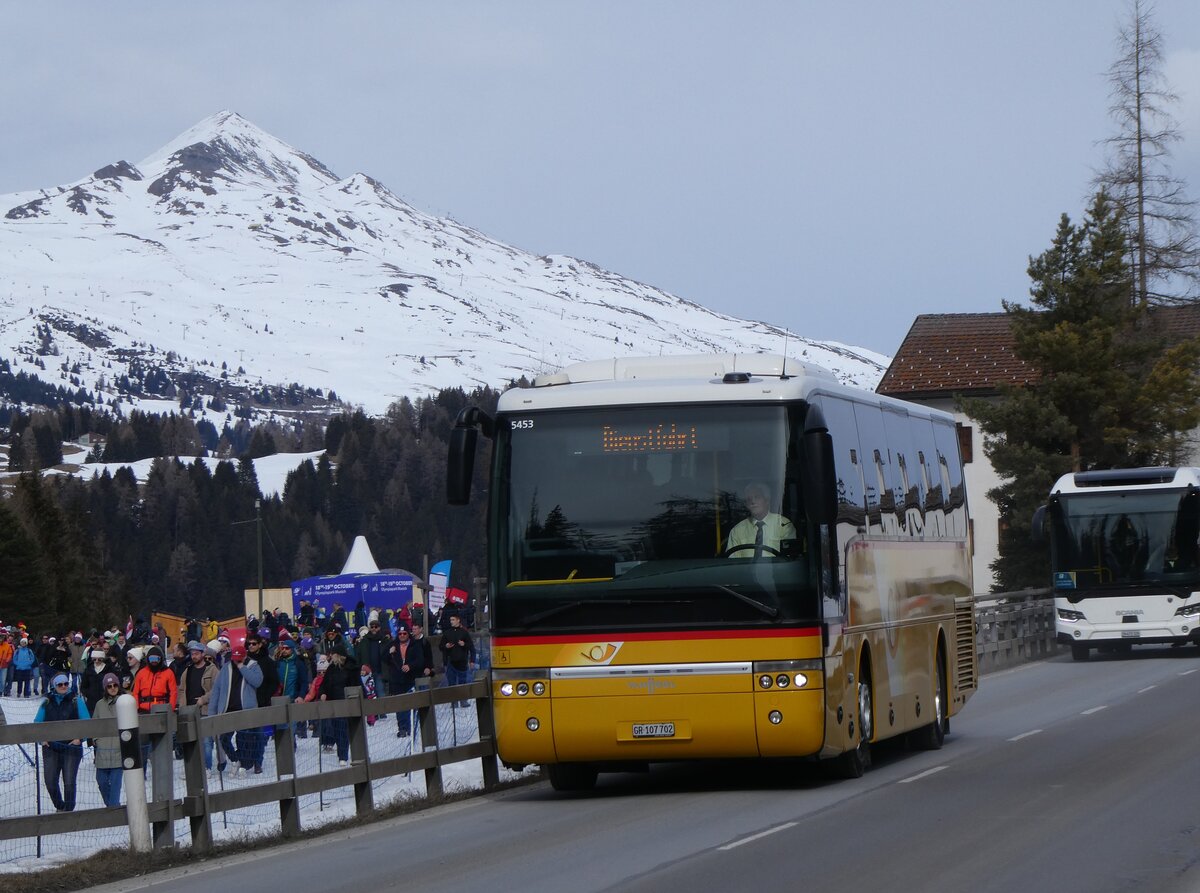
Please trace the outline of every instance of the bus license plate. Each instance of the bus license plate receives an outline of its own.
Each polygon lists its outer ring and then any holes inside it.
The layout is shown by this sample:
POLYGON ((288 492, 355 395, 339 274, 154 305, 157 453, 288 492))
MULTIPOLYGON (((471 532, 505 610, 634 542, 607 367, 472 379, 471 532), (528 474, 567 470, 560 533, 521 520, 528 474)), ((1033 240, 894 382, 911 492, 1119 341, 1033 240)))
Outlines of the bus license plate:
POLYGON ((1121 634, 1122 638, 1140 638, 1140 630, 1122 630, 1121 634))
POLYGON ((632 729, 633 738, 662 738, 675 736, 675 724, 672 722, 664 723, 634 723, 632 729))

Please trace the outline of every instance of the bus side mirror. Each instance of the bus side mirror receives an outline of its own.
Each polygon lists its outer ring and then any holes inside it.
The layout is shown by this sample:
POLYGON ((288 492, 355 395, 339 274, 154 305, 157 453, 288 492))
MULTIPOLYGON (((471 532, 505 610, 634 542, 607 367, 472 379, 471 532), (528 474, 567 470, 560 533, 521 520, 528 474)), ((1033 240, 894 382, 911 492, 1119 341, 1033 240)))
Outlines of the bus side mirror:
POLYGON ((805 512, 809 521, 817 526, 833 524, 836 516, 835 490, 832 484, 834 477, 834 464, 832 439, 826 430, 811 430, 804 433, 805 459, 803 478, 805 512))
POLYGON ((1038 544, 1044 543, 1046 538, 1045 523, 1045 517, 1047 510, 1047 505, 1042 505, 1037 508, 1032 517, 1030 534, 1031 542, 1038 544))
POLYGON ((494 437, 496 428, 495 419, 476 406, 468 406, 459 413, 449 439, 446 482, 448 503, 452 505, 469 505, 478 436, 480 432, 490 438, 494 437))
POLYGON ((447 489, 447 502, 452 505, 469 505, 473 474, 478 431, 475 427, 456 427, 450 431, 446 485, 447 489))

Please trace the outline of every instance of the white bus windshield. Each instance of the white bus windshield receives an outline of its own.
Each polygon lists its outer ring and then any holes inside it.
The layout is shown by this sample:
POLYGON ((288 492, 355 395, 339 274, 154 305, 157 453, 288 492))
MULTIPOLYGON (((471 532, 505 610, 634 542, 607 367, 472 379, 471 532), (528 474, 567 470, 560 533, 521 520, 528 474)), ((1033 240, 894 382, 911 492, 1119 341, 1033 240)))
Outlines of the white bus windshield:
POLYGON ((498 419, 496 497, 498 593, 493 622, 500 628, 697 624, 764 623, 818 619, 809 546, 802 513, 791 420, 802 416, 782 406, 683 405, 653 407, 580 409, 507 416, 498 419))
POLYGON ((1056 590, 1082 591, 1116 587, 1140 586, 1149 583, 1191 587, 1200 581, 1197 540, 1200 535, 1200 493, 1192 490, 1168 490, 1082 493, 1056 496, 1052 501, 1053 575, 1056 590))

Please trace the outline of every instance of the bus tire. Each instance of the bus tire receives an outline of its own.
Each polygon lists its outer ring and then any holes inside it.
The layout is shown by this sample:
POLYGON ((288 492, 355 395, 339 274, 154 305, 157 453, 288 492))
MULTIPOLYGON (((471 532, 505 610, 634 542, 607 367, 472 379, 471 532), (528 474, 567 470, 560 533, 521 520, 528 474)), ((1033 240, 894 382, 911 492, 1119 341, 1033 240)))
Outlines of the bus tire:
POLYGON ((1090 648, 1086 644, 1072 643, 1070 647, 1072 659, 1076 661, 1088 661, 1090 648))
POLYGON ((598 777, 598 771, 594 766, 584 763, 556 763, 545 766, 546 771, 553 789, 560 792, 572 792, 589 791, 593 789, 598 777))
POLYGON ((937 687, 934 697, 934 721, 918 729, 913 734, 913 741, 920 750, 938 750, 943 746, 948 727, 947 704, 947 680, 943 648, 939 645, 936 662, 937 687))
POLYGON ((856 712, 856 728, 857 742, 856 746, 835 758, 835 771, 839 777, 852 779, 861 777, 871 765, 870 739, 873 733, 873 696, 869 672, 861 666, 857 685, 856 712))

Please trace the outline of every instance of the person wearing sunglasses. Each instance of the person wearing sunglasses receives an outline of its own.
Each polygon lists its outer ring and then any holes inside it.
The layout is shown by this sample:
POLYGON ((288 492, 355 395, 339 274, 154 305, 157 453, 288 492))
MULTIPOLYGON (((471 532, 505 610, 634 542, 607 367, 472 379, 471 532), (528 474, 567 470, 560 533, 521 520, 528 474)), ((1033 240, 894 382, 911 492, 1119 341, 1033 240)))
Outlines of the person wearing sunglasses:
MULTIPOLYGON (((76 782, 78 770, 82 757, 82 739, 76 738, 69 740, 43 741, 43 776, 46 789, 57 812, 73 811, 76 804, 76 782)), ((64 673, 57 673, 50 681, 49 691, 38 710, 33 722, 53 722, 91 718, 86 704, 72 688, 70 676, 64 673)))
MULTIPOLYGON (((93 746, 96 782, 105 806, 109 808, 119 807, 121 803, 121 791, 123 772, 119 739, 116 735, 92 739, 93 746)), ((120 679, 116 673, 107 672, 100 679, 102 694, 95 706, 94 718, 99 719, 116 718, 116 702, 122 691, 120 679)))

